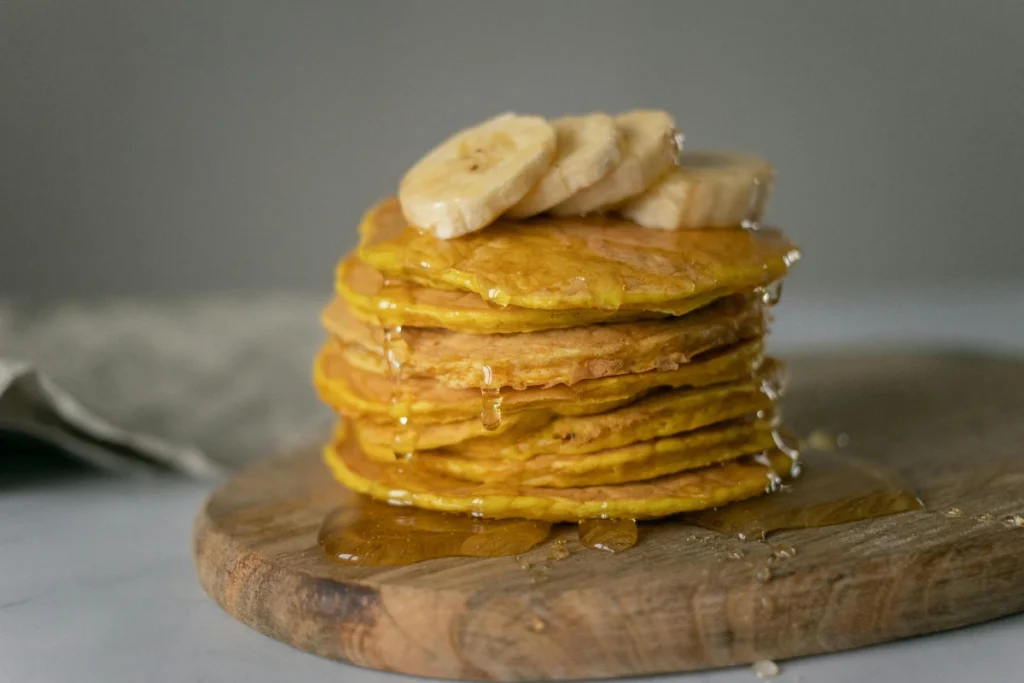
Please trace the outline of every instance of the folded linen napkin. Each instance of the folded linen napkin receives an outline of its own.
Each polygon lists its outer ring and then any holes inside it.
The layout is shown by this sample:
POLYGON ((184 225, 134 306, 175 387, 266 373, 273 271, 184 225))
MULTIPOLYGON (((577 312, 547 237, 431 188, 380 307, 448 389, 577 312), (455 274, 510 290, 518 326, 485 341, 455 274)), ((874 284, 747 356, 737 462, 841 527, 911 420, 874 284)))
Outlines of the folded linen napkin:
POLYGON ((313 353, 323 338, 316 321, 321 298, 297 295, 238 295, 200 297, 160 302, 134 301, 64 304, 31 310, 0 301, 0 435, 11 432, 53 444, 69 455, 112 471, 134 475, 167 468, 195 477, 215 477, 246 462, 309 439, 325 431, 331 419, 317 401, 308 381, 313 353))

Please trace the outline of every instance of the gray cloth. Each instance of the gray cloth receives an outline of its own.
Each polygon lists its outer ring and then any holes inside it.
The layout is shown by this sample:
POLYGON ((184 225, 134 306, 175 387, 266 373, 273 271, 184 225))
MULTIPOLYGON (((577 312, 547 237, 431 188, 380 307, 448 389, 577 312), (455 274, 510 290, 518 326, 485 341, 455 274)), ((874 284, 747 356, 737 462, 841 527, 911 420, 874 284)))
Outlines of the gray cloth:
POLYGON ((25 434, 53 444, 72 455, 111 470, 130 473, 165 467, 196 476, 213 476, 251 460, 313 437, 330 423, 331 415, 318 401, 309 381, 312 358, 323 337, 318 325, 318 312, 324 297, 292 295, 238 295, 165 302, 113 302, 58 305, 34 309, 0 302, 0 430, 25 434))

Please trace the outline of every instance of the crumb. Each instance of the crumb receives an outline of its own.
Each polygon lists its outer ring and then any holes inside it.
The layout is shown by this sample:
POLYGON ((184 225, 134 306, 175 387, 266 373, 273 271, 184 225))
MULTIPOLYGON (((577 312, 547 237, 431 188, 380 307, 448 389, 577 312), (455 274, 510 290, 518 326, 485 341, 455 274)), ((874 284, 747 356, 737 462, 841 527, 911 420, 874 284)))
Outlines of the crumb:
POLYGON ((564 560, 570 556, 570 552, 567 547, 564 540, 558 540, 548 549, 548 559, 555 561, 564 560))
POLYGON ((780 544, 773 547, 772 551, 772 555, 775 559, 784 560, 792 559, 796 554, 796 549, 790 545, 784 544, 780 544))

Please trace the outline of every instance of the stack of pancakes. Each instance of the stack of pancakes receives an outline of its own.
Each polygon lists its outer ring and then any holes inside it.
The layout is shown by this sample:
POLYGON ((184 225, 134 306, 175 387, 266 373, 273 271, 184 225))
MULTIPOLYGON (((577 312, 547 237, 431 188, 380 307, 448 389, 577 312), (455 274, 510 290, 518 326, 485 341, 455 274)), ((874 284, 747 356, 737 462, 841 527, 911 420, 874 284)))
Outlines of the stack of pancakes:
POLYGON ((324 455, 335 477, 352 490, 392 503, 484 516, 569 521, 591 518, 651 518, 717 506, 766 492, 794 470, 795 454, 780 437, 775 405, 781 385, 781 365, 763 354, 769 306, 776 300, 778 284, 799 252, 775 229, 649 230, 625 219, 601 216, 499 220, 483 230, 448 241, 408 226, 397 201, 389 198, 368 212, 360 229, 361 243, 338 267, 337 295, 322 316, 330 338, 316 360, 315 382, 324 400, 345 418, 324 455))

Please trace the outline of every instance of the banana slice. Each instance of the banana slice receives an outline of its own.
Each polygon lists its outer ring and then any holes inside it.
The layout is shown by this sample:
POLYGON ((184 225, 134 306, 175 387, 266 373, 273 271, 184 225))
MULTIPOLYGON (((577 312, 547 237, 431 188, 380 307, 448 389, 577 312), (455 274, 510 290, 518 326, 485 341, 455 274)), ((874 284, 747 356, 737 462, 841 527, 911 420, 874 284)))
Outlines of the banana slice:
POLYGON ((766 159, 757 156, 716 152, 687 152, 682 154, 679 166, 646 192, 624 204, 618 211, 623 216, 643 226, 668 230, 753 226, 760 220, 772 185, 774 170, 766 159))
POLYGON ((640 194, 650 187, 676 164, 682 144, 682 138, 677 132, 672 117, 666 112, 658 110, 637 110, 614 117, 615 123, 623 138, 622 160, 606 176, 594 184, 579 191, 568 199, 552 208, 551 213, 561 216, 580 215, 611 209, 626 200, 640 194))
POLYGON ((407 172, 399 185, 399 200, 403 214, 411 224, 431 232, 440 239, 448 239, 479 230, 492 222, 521 199, 541 178, 551 166, 556 152, 556 136, 553 128, 541 117, 504 114, 456 134, 432 150, 407 172))
POLYGON ((525 218, 539 214, 564 201, 583 188, 591 186, 609 173, 620 162, 620 136, 612 117, 602 113, 580 116, 568 116, 551 121, 557 137, 557 155, 553 165, 533 188, 515 205, 506 214, 513 218, 525 218))

